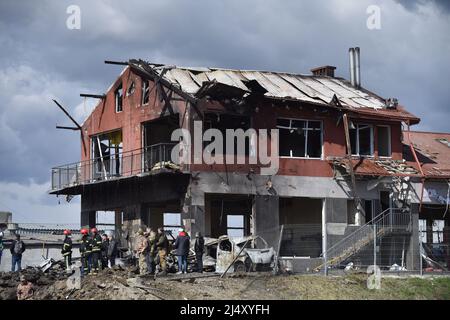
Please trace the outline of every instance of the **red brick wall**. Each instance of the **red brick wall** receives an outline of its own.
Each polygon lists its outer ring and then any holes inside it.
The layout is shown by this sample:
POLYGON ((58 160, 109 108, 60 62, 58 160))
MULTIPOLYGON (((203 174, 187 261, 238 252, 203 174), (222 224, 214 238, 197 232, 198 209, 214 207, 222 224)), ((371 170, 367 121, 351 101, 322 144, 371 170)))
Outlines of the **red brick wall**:
MULTIPOLYGON (((142 147, 142 123, 159 117, 165 103, 160 101, 154 88, 151 92, 148 105, 141 106, 141 78, 127 68, 115 82, 106 94, 106 98, 99 103, 83 125, 87 150, 87 155, 82 154, 82 160, 90 159, 90 137, 100 133, 121 129, 123 138, 123 152, 134 150, 142 147), (123 112, 115 113, 115 102, 114 91, 122 81, 123 89, 123 112), (127 97, 127 90, 131 81, 135 81, 135 92, 127 97)), ((345 156, 346 149, 345 144, 345 138, 342 120, 338 122, 338 114, 332 111, 325 112, 318 107, 312 106, 294 107, 274 106, 270 103, 263 104, 259 103, 252 117, 252 121, 255 129, 269 128, 275 128, 277 117, 323 120, 323 160, 313 159, 293 159, 281 158, 279 174, 286 175, 316 176, 327 177, 332 176, 332 168, 325 159, 329 156, 345 156)), ((374 124, 391 124, 391 146, 393 159, 402 159, 401 126, 399 122, 383 122, 367 120, 359 120, 360 122, 374 124)), ((248 172, 249 168, 253 166, 257 170, 257 166, 241 165, 214 165, 192 165, 191 170, 242 172, 248 172)), ((186 104, 181 101, 173 101, 172 105, 182 116, 186 104)), ((374 130, 374 143, 375 157, 377 157, 377 143, 376 130, 374 130)), ((153 82, 150 82, 150 90, 153 86, 153 82)), ((359 122, 354 118, 354 123, 359 122)))

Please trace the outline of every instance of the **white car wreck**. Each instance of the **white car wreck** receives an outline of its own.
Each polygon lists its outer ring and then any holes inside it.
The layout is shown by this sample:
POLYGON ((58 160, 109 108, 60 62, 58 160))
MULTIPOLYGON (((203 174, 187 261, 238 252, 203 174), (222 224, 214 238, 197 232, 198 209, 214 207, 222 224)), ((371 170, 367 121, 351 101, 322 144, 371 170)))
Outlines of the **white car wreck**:
POLYGON ((217 239, 211 238, 205 238, 205 253, 203 259, 205 271, 214 268, 216 272, 223 273, 230 266, 227 272, 232 272, 255 271, 272 269, 274 266, 274 260, 275 252, 273 247, 269 247, 266 241, 259 236, 251 236, 236 238, 231 238, 225 235, 217 239))

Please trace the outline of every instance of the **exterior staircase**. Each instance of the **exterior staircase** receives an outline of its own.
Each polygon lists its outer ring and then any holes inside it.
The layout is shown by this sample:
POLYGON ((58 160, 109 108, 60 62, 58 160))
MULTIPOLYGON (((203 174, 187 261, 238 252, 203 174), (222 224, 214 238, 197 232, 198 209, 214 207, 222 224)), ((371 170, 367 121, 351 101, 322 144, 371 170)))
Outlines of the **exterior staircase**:
MULTIPOLYGON (((380 213, 373 219, 348 235, 329 248, 327 250, 325 254, 327 267, 336 267, 338 266, 352 256, 358 253, 374 241, 374 238, 379 239, 382 237, 402 232, 412 232, 410 212, 404 209, 394 208, 388 208, 388 209, 380 213)), ((318 270, 323 268, 325 264, 322 264, 315 269, 318 270)))

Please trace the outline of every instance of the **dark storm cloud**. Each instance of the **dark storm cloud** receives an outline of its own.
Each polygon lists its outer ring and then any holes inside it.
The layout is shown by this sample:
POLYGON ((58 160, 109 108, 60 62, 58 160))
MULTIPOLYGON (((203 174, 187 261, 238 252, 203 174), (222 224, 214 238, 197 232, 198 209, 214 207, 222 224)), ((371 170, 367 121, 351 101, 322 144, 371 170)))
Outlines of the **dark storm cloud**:
MULTIPOLYGON (((423 119, 419 128, 431 130, 448 131, 450 66, 448 59, 450 52, 450 36, 442 31, 450 29, 449 17, 435 11, 448 12, 448 1, 414 2, 388 0, 272 1, 242 0, 216 1, 203 0, 191 1, 86 1, 37 1, 26 0, 22 1, 0 1, 0 143, 2 147, 0 162, 0 184, 20 183, 11 189, 17 193, 40 192, 48 187, 51 166, 77 161, 80 156, 79 136, 77 132, 55 130, 55 124, 70 125, 69 121, 50 100, 56 98, 82 121, 89 109, 79 96, 80 92, 103 93, 122 68, 103 64, 104 59, 125 60, 135 57, 163 63, 190 66, 211 66, 309 73, 309 68, 326 64, 336 65, 338 76, 348 77, 348 47, 360 46, 362 51, 362 80, 365 87, 385 97, 395 97, 412 112, 423 119), (73 3, 81 8, 81 30, 66 29, 66 8, 73 3), (370 30, 366 27, 367 7, 372 4, 379 5, 381 10, 381 30, 370 30)), ((41 198, 33 198, 32 203, 42 203, 41 198)), ((15 201, 12 193, 8 199, 15 201)))
POLYGON ((411 10, 418 10, 419 6, 433 5, 440 10, 445 13, 450 13, 450 1, 446 0, 395 0, 398 2, 403 5, 406 9, 411 10))

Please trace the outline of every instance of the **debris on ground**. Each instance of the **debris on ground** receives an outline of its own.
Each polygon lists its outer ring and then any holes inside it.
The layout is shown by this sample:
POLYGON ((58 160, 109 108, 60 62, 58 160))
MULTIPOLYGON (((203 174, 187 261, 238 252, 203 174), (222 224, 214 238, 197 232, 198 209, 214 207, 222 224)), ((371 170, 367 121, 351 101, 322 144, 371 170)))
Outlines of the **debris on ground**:
POLYGON ((380 290, 367 290, 367 275, 363 272, 349 274, 341 276, 301 275, 274 275, 270 272, 239 272, 228 274, 225 278, 220 278, 220 273, 206 273, 168 274, 164 276, 147 275, 141 276, 135 273, 133 267, 114 266, 114 268, 102 270, 96 275, 88 275, 81 278, 80 287, 67 285, 69 277, 63 268, 51 269, 45 273, 38 269, 30 267, 19 272, 0 273, 0 300, 16 300, 16 290, 20 280, 20 275, 24 275, 33 284, 35 291, 32 299, 37 300, 174 300, 235 299, 239 300, 292 299, 450 299, 450 277, 442 276, 434 278, 404 277, 387 277, 382 279, 380 290))

